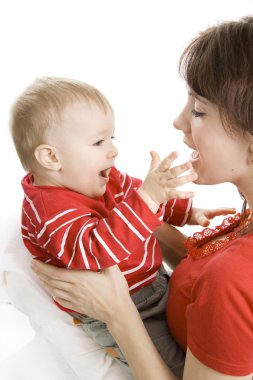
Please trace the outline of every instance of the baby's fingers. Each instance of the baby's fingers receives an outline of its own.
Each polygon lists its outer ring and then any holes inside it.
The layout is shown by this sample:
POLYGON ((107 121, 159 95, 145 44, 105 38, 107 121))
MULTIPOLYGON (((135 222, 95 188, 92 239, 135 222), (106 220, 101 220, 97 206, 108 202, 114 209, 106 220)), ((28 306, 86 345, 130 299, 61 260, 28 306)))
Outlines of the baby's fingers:
POLYGON ((194 192, 188 191, 181 191, 177 189, 169 189, 167 193, 167 198, 170 199, 184 199, 193 198, 195 196, 194 192))
POLYGON ((186 163, 176 166, 167 171, 168 177, 177 177, 189 170, 192 169, 192 165, 191 162, 186 162, 186 163))
POLYGON ((178 153, 175 151, 171 153, 168 156, 163 159, 159 165, 158 169, 161 173, 165 172, 170 169, 170 168, 172 164, 178 156, 178 153))
POLYGON ((210 223, 208 216, 207 218, 206 216, 201 210, 200 212, 196 212, 195 215, 195 223, 193 224, 200 225, 203 227, 207 227, 210 223))
POLYGON ((196 180, 197 179, 197 175, 194 171, 194 173, 190 173, 186 175, 173 178, 168 179, 167 182, 167 186, 171 188, 175 188, 179 186, 181 186, 196 180))

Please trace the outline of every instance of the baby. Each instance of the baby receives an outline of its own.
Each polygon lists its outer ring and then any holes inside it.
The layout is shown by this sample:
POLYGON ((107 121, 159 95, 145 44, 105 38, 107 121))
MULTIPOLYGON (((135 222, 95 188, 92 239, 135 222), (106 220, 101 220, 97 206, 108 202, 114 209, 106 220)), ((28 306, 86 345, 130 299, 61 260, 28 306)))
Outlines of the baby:
MULTIPOLYGON (((162 265, 162 255, 160 247, 153 233, 164 222, 182 227, 186 223, 197 224, 206 222, 208 216, 206 210, 193 209, 191 199, 194 193, 178 191, 177 187, 196 179, 196 174, 188 172, 192 164, 187 163, 170 168, 177 156, 174 151, 161 161, 156 152, 151 152, 152 159, 151 166, 144 181, 120 172, 115 168, 115 159, 118 153, 113 143, 114 135, 114 114, 110 103, 102 93, 90 85, 74 80, 54 77, 37 79, 17 100, 12 111, 11 130, 16 149, 23 166, 28 173, 22 181, 24 196, 22 212, 22 233, 24 244, 35 259, 58 266, 74 269, 98 271, 110 266, 117 264, 125 276, 129 286, 129 290, 144 321, 148 321, 147 328, 152 336, 150 320, 160 321, 163 338, 158 341, 154 341, 168 365, 172 369, 171 358, 180 349, 176 346, 168 353, 164 346, 168 347, 168 339, 172 340, 166 323, 165 309, 168 287, 168 276, 162 265)), ((83 329, 103 347, 112 347, 117 356, 125 363, 124 357, 103 323, 66 309, 62 308, 81 321, 83 329)), ((180 362, 184 355, 180 353, 180 362)))

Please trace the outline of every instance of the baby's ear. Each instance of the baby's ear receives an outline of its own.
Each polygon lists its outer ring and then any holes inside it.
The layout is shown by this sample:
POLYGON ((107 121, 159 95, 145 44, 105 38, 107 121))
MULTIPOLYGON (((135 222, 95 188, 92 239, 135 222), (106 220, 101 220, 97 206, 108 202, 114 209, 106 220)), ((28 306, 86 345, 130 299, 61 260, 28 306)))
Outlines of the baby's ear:
POLYGON ((43 144, 42 144, 35 148, 34 154, 38 162, 44 167, 50 170, 57 171, 61 170, 61 165, 60 161, 58 157, 57 150, 55 147, 49 145, 43 144))

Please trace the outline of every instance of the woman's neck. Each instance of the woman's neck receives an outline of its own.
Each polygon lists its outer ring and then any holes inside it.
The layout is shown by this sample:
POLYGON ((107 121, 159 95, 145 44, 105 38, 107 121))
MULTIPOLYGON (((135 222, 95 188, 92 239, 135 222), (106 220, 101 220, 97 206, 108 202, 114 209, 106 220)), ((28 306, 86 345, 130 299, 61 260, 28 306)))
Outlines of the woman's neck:
POLYGON ((250 212, 250 216, 253 215, 253 182, 251 186, 246 186, 238 188, 238 189, 240 193, 246 201, 247 203, 247 208, 249 208, 250 212))

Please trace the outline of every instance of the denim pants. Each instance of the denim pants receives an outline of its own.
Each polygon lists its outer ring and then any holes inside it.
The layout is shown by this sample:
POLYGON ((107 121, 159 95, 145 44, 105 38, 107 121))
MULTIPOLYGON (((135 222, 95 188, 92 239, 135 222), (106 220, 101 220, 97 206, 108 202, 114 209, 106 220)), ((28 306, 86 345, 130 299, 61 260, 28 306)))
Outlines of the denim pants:
MULTIPOLYGON (((143 288, 131 296, 139 312, 145 326, 152 340, 163 359, 169 367, 179 379, 182 379, 185 357, 185 355, 174 340, 169 330, 166 319, 166 305, 168 297, 169 285, 169 277, 164 267, 161 267, 156 279, 149 285, 143 288)), ((106 324, 102 322, 82 315, 77 313, 71 313, 72 317, 79 319, 82 323, 83 330, 96 342, 101 346, 107 349, 111 349, 115 354, 114 356, 125 366, 128 366, 127 361, 113 337, 108 330, 106 324)))

